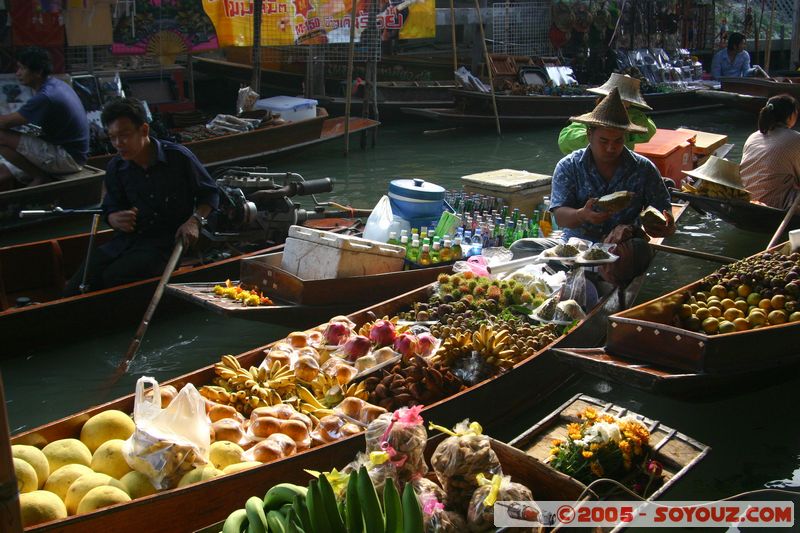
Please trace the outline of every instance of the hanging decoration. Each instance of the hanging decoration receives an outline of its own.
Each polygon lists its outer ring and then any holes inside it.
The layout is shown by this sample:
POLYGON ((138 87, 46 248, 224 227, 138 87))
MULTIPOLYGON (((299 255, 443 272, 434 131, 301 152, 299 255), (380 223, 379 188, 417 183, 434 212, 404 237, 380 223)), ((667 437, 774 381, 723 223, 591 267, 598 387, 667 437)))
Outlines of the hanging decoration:
POLYGON ((161 63, 165 65, 174 63, 176 56, 185 53, 198 52, 218 48, 218 43, 213 24, 197 0, 136 0, 133 9, 127 9, 119 16, 114 27, 114 43, 111 51, 116 54, 144 54, 158 56, 161 63))

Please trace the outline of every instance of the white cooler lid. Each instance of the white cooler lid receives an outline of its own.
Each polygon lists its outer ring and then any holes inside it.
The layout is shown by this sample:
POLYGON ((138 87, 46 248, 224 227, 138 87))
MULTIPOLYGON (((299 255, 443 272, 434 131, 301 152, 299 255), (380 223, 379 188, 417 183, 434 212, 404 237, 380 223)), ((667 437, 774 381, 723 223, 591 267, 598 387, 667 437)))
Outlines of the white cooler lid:
POLYGON ((497 170, 473 174, 461 177, 462 180, 468 184, 495 191, 506 192, 511 192, 534 188, 549 186, 551 182, 551 176, 510 169, 500 169, 497 170))

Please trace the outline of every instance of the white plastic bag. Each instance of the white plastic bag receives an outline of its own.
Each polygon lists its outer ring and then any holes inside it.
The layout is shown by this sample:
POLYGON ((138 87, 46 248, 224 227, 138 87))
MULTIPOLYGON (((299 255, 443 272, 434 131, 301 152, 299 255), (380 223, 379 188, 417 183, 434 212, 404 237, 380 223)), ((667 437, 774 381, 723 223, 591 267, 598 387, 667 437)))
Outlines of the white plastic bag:
POLYGON ((123 452, 128 463, 132 468, 146 475, 157 489, 174 488, 183 476, 197 466, 207 464, 210 445, 210 430, 211 424, 205 410, 205 402, 203 398, 192 384, 185 385, 173 400, 165 409, 161 409, 161 399, 158 382, 154 378, 144 376, 137 381, 134 407, 135 432, 123 445, 123 452), (145 384, 153 385, 153 393, 150 397, 145 397, 145 384))
POLYGON ((386 243, 389 239, 390 226, 393 224, 393 214, 388 196, 384 195, 378 202, 372 211, 367 221, 364 233, 363 238, 383 243, 386 243))

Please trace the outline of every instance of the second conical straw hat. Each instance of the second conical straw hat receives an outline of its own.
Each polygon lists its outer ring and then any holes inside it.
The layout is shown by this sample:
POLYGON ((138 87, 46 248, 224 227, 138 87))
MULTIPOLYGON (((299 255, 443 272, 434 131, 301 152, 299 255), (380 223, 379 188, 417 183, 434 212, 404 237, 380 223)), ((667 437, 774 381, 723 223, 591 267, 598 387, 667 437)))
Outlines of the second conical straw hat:
POLYGON ((614 88, 591 112, 578 116, 570 117, 570 121, 575 122, 582 123, 592 127, 619 129, 629 133, 646 133, 647 129, 632 123, 622 102, 618 88, 614 88))
POLYGON ((640 80, 627 75, 623 75, 618 73, 612 73, 610 77, 602 86, 588 89, 587 90, 596 94, 604 95, 608 95, 613 88, 619 88, 621 99, 635 106, 648 110, 652 109, 646 102, 642 96, 640 90, 640 80))

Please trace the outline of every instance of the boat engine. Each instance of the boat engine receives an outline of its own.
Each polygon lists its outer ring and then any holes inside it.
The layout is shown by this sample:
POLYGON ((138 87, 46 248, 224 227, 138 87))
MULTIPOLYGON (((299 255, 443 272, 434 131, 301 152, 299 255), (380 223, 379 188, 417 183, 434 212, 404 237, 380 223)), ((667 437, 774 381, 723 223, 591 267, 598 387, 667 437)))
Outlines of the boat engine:
POLYGON ((333 191, 334 180, 327 178, 306 181, 301 175, 294 173, 269 173, 265 167, 252 167, 244 168, 237 167, 220 170, 216 180, 220 193, 219 209, 210 227, 203 229, 203 234, 213 242, 251 240, 283 240, 291 225, 300 224, 310 218, 317 218, 324 210, 324 205, 317 201, 313 194, 333 191), (300 204, 293 202, 292 197, 310 195, 314 203, 314 208, 311 212, 301 208, 300 204))

